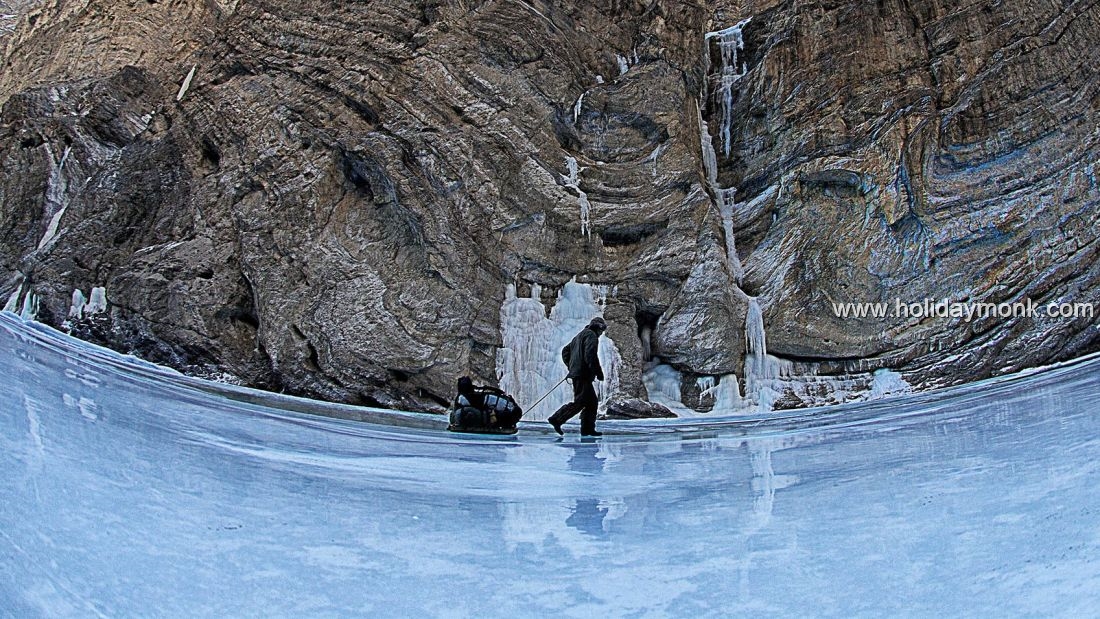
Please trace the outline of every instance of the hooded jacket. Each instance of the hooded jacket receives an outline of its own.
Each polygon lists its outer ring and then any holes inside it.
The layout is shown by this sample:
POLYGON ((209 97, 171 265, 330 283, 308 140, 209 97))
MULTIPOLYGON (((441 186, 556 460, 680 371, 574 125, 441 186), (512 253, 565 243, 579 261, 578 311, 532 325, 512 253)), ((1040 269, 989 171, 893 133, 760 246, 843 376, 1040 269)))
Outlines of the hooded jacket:
POLYGON ((575 380, 588 381, 595 379, 603 380, 604 376, 598 356, 598 342, 600 335, 589 327, 584 327, 573 339, 569 344, 562 349, 562 360, 568 367, 568 378, 575 380))

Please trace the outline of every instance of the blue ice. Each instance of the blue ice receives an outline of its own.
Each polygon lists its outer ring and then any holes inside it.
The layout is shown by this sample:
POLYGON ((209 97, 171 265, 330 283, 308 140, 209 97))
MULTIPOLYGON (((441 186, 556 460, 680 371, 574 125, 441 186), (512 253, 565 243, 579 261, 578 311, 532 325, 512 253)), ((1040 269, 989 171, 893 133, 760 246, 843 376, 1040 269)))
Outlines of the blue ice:
POLYGON ((592 442, 549 434, 545 423, 525 424, 514 438, 449 434, 442 418, 327 405, 191 379, 75 340, 2 313, 0 441, 0 617, 385 617, 1096 616, 1100 596, 1100 428, 1096 358, 969 386, 873 403, 740 418, 600 423, 607 436, 592 442))

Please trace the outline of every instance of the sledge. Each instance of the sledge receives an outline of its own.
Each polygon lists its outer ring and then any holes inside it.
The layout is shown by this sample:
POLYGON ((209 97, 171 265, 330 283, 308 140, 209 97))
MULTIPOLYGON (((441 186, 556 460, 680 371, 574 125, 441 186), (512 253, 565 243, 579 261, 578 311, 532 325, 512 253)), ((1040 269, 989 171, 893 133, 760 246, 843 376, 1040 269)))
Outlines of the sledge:
POLYGON ((518 430, 517 424, 522 415, 523 411, 512 397, 495 388, 488 387, 474 388, 460 380, 460 391, 450 415, 449 431, 462 433, 504 435, 516 434, 518 430))
POLYGON ((518 431, 518 427, 495 428, 491 427, 460 427, 452 424, 448 426, 448 430, 452 432, 476 434, 509 435, 515 435, 518 431))

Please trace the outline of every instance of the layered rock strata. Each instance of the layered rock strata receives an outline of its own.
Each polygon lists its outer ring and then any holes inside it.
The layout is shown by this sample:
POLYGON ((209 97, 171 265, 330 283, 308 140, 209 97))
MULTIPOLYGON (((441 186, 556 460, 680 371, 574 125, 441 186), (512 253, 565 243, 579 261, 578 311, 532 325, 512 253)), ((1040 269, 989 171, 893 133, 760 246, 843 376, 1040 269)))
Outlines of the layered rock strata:
POLYGON ((229 375, 246 384, 339 401, 424 410, 445 406, 457 375, 495 380, 505 288, 538 286, 548 307, 569 280, 615 289, 603 308, 623 362, 619 395, 644 398, 643 372, 657 363, 677 369, 692 407, 710 406, 694 386, 706 377, 766 378, 754 364, 789 373, 850 377, 889 367, 919 388, 966 381, 1085 354, 1100 344, 1095 318, 1030 315, 969 320, 932 316, 839 317, 833 304, 937 301, 1099 303, 1097 254, 1098 50, 1100 11, 1089 1, 1038 5, 1020 0, 950 6, 927 0, 884 2, 529 2, 521 0, 318 3, 183 0, 171 3, 57 0, 19 7, 18 24, 6 38, 0 84, 0 292, 8 306, 102 343, 192 372, 229 375), (767 350, 752 351, 746 336, 754 303, 767 335, 767 350), (85 317, 73 300, 103 287, 108 309, 85 317))

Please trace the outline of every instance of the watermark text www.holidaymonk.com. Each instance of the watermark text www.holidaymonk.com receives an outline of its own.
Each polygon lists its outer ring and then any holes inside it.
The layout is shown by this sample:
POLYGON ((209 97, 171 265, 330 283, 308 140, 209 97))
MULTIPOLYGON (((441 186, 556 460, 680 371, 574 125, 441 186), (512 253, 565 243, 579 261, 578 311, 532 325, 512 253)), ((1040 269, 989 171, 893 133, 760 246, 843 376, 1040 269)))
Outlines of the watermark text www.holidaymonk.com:
POLYGON ((1057 318, 1062 319, 1095 318, 1093 303, 1065 303, 1061 302, 1037 303, 1030 299, 1013 302, 994 303, 953 301, 945 299, 937 300, 928 298, 917 302, 907 302, 896 298, 893 303, 885 302, 844 303, 832 302, 832 310, 837 318, 911 318, 918 319, 938 317, 960 319, 965 322, 982 319, 996 318, 1000 319, 1017 318, 1057 318))

